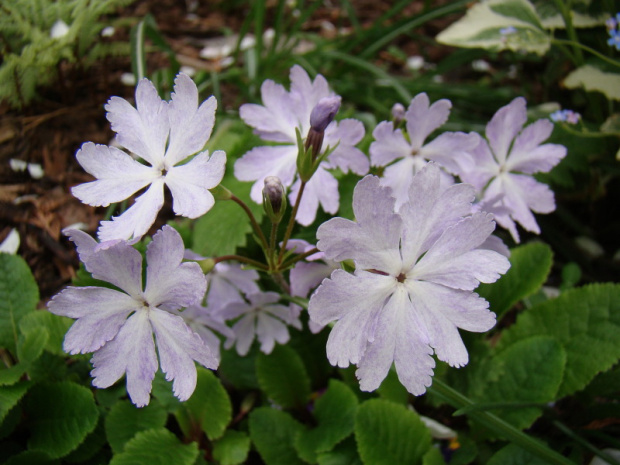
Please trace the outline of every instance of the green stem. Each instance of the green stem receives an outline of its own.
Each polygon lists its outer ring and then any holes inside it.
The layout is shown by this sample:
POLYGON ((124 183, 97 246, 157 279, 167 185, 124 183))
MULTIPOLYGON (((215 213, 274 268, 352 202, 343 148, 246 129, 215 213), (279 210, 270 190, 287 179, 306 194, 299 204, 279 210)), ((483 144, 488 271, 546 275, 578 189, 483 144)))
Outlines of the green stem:
POLYGON ((558 429, 571 438, 571 439, 599 457, 609 464, 612 465, 620 465, 620 462, 605 452, 599 449, 586 440, 582 438, 562 423, 558 421, 554 421, 553 423, 558 429))
POLYGON ((257 261, 244 256, 236 255, 223 255, 225 256, 214 257, 213 260, 216 264, 225 261, 236 261, 248 264, 265 271, 269 270, 268 266, 263 263, 257 261))
POLYGON ((245 212, 249 218, 251 222, 253 228, 260 240, 263 248, 266 252, 268 249, 268 244, 266 238, 255 217, 249 207, 240 199, 234 195, 231 195, 231 200, 235 201, 245 212))
POLYGON ((300 184, 299 192, 294 205, 291 215, 282 243, 279 254, 277 263, 281 264, 286 248, 289 239, 290 239, 295 222, 296 215, 300 204, 303 193, 305 188, 306 182, 302 180, 300 184))
MULTIPOLYGON (((575 28, 574 27, 572 21, 570 4, 570 0, 566 2, 563 0, 555 0, 555 3, 562 17, 566 27, 566 31, 571 41, 575 43, 579 43, 575 28)), ((574 60, 575 64, 578 66, 582 65, 584 61, 583 55, 581 49, 573 44, 572 44, 575 59, 574 60)))
POLYGON ((288 260, 281 265, 282 269, 286 269, 288 268, 297 262, 302 260, 309 256, 319 252, 318 248, 313 248, 313 249, 295 256, 288 260))
POLYGON ((559 39, 553 38, 551 40, 552 44, 559 45, 568 45, 574 48, 578 48, 584 50, 606 62, 616 67, 620 67, 620 62, 609 57, 603 54, 592 48, 582 44, 571 40, 559 39))
POLYGON ((268 254, 269 263, 270 267, 274 264, 275 252, 276 247, 277 231, 279 223, 273 223, 272 221, 268 254))
MULTIPOLYGON (((506 439, 548 462, 551 464, 564 465, 576 465, 575 463, 551 449, 541 442, 529 436, 490 412, 484 411, 472 411, 468 413, 469 417, 485 426, 506 439)), ((442 381, 437 378, 435 378, 429 392, 433 393, 455 408, 460 409, 474 405, 473 401, 450 387, 442 381)))

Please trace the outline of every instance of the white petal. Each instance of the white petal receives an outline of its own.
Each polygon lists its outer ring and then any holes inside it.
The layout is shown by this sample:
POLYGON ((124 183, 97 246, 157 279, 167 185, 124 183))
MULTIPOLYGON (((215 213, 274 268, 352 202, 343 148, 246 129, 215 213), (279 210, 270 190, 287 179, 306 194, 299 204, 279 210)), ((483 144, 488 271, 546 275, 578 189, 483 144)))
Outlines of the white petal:
POLYGON ((94 377, 93 385, 100 388, 106 388, 112 385, 125 373, 127 377, 127 391, 133 403, 140 408, 149 403, 152 384, 158 366, 151 326, 148 316, 148 310, 145 309, 137 312, 128 319, 115 338, 94 354, 92 361, 94 368, 90 374, 94 377))
POLYGON ((394 163, 386 168, 381 179, 381 185, 392 189, 392 195, 396 198, 395 209, 399 210, 401 206, 409 200, 409 187, 416 173, 422 169, 427 163, 425 159, 419 156, 408 156, 394 163))
POLYGON ((279 320, 270 316, 263 312, 257 314, 256 332, 257 338, 261 345, 260 350, 267 354, 271 353, 275 345, 275 341, 281 344, 288 342, 290 336, 286 325, 279 320))
POLYGON ((514 139, 527 121, 526 108, 526 103, 525 99, 521 97, 517 97, 507 105, 498 110, 487 125, 486 130, 486 135, 490 146, 497 161, 501 165, 505 164, 509 149, 514 139))
POLYGON ((405 158, 411 155, 412 150, 410 145, 405 139, 400 129, 394 130, 392 122, 385 121, 378 124, 373 133, 375 141, 371 143, 369 150, 372 166, 385 166, 399 158, 405 158))
POLYGON ((221 151, 217 151, 209 158, 207 152, 201 153, 186 164, 171 168, 165 176, 165 182, 171 191, 173 199, 173 210, 178 215, 194 218, 201 216, 211 209, 215 202, 214 198, 209 189, 216 187, 221 181, 224 175, 226 164, 226 154, 221 151))
POLYGON ((541 119, 527 126, 516 138, 512 146, 510 154, 505 166, 506 170, 532 174, 538 172, 547 172, 556 165, 567 153, 566 147, 556 144, 540 144, 551 135, 554 126, 552 122, 545 119, 541 119))
POLYGON ((163 179, 159 179, 153 183, 146 192, 136 199, 135 203, 127 210, 118 217, 113 217, 111 221, 102 221, 98 231, 98 236, 101 242, 116 239, 138 239, 148 232, 149 229, 154 223, 158 213, 162 207, 164 202, 163 189, 164 183, 163 179))
POLYGON ((451 102, 446 99, 439 100, 429 106, 430 102, 428 96, 424 93, 420 93, 414 97, 409 106, 406 113, 406 125, 411 147, 416 150, 421 148, 425 140, 434 130, 438 128, 446 122, 450 113, 451 106, 451 102))
MULTIPOLYGON (((296 221, 303 226, 307 226, 313 223, 315 219, 319 204, 322 206, 324 211, 328 213, 334 214, 338 211, 339 205, 339 198, 338 183, 334 177, 320 166, 306 185, 300 205, 296 217, 296 221)), ((289 196, 289 201, 291 205, 295 204, 299 191, 301 181, 297 181, 291 189, 289 196)))
MULTIPOLYGON (((255 336, 255 325, 256 315, 254 312, 243 317, 233 325, 232 329, 235 334, 235 338, 232 340, 236 345, 237 353, 241 356, 245 356, 249 351, 255 336)), ((232 346, 229 343, 230 339, 227 342, 227 347, 232 346)))

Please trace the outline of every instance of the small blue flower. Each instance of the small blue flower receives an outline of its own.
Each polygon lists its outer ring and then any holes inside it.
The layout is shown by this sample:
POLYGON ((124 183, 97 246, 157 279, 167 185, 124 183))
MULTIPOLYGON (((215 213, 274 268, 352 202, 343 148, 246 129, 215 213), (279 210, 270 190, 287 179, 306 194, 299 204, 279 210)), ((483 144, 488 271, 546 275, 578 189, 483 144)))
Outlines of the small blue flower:
POLYGON ((508 27, 503 28, 499 31, 502 36, 511 35, 509 34, 514 34, 517 32, 516 28, 512 26, 508 26, 508 27))
POLYGON ((618 50, 620 51, 620 32, 614 29, 609 31, 610 37, 607 42, 609 46, 613 46, 618 50))

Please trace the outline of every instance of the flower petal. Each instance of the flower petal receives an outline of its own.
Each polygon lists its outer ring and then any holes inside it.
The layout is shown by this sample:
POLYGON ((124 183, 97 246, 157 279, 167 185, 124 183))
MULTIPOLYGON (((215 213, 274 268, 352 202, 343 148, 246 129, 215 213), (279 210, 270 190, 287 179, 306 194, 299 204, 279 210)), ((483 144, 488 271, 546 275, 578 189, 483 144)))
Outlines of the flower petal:
POLYGON ((479 143, 480 137, 477 133, 445 132, 440 135, 427 144, 422 147, 419 152, 420 156, 430 161, 435 161, 452 174, 458 174, 463 167, 470 169, 475 169, 474 162, 471 152, 479 143))
POLYGON ((394 130, 393 122, 383 121, 377 125, 373 132, 373 136, 375 140, 371 144, 369 150, 372 166, 385 166, 399 158, 405 158, 412 154, 412 149, 410 145, 405 139, 400 129, 394 130))
POLYGON ((168 381, 173 380, 173 394, 182 401, 189 399, 194 391, 196 386, 197 375, 194 360, 210 369, 216 369, 219 363, 209 348, 200 337, 187 326, 182 317, 154 308, 150 308, 150 319, 156 338, 161 368, 166 375, 168 381))
POLYGON ((405 114, 407 131, 412 149, 419 150, 422 146, 426 138, 435 130, 445 123, 449 116, 452 103, 446 99, 439 100, 429 106, 430 101, 426 93, 420 93, 413 98, 405 114))
POLYGON ((186 164, 171 168, 166 175, 165 182, 172 194, 173 200, 173 210, 178 215, 185 216, 193 219, 203 215, 212 208, 215 202, 214 198, 209 189, 216 187, 221 181, 224 175, 226 164, 226 154, 222 151, 215 151, 210 158, 207 152, 201 153, 186 164))
POLYGON ((148 162, 155 168, 163 168, 164 153, 169 131, 168 110, 168 103, 160 98, 155 87, 146 77, 138 83, 135 95, 137 109, 124 99, 119 97, 112 97, 105 106, 107 117, 111 124, 112 130, 116 132, 118 142, 129 150, 148 162))
POLYGON ((111 221, 102 221, 98 231, 98 236, 101 242, 117 239, 133 239, 137 240, 147 233, 149 229, 154 223, 158 213, 163 206, 164 198, 163 193, 164 179, 159 179, 151 184, 147 191, 137 198, 132 206, 118 217, 113 217, 111 221))
POLYGON ((276 342, 283 344, 289 341, 290 336, 287 326, 280 320, 272 317, 263 311, 257 314, 256 333, 257 338, 260 343, 260 350, 266 354, 271 354, 276 342))
MULTIPOLYGON (((334 214, 338 211, 339 205, 339 199, 338 182, 332 175, 321 166, 319 167, 312 177, 307 183, 297 212, 296 221, 303 226, 307 226, 313 223, 316 217, 316 213, 320 204, 325 212, 334 214)), ((290 204, 294 205, 299 193, 300 181, 297 181, 290 190, 289 199, 290 204)))
POLYGON ((97 180, 76 186, 71 189, 73 195, 84 203, 93 206, 106 206, 126 199, 142 188, 151 183, 161 175, 160 171, 137 162, 132 157, 116 148, 103 145, 97 145, 89 142, 82 145, 76 154, 76 158, 85 171, 94 176, 97 180))
POLYGON ((513 144, 509 157, 506 162, 505 169, 509 171, 515 171, 527 174, 532 174, 538 172, 549 172, 566 154, 567 150, 564 146, 557 144, 545 144, 541 145, 552 133, 554 126, 550 120, 541 119, 527 126, 516 138, 513 144))
POLYGON ((215 113, 217 105, 216 99, 212 96, 206 100, 198 108, 198 91, 196 85, 190 77, 184 74, 178 74, 175 80, 174 91, 171 96, 171 100, 168 106, 168 115, 170 123, 170 137, 165 157, 166 167, 170 168, 189 156, 198 152, 203 149, 211 134, 215 120, 215 113))
POLYGON ((249 313, 243 317, 233 325, 232 329, 235 334, 234 338, 231 338, 226 341, 226 348, 230 348, 235 343, 237 352, 240 356, 244 356, 248 353, 253 341, 255 337, 255 323, 257 315, 254 313, 249 313))
POLYGON ((338 168, 344 172, 351 171, 361 176, 368 173, 370 163, 367 156, 360 150, 353 146, 361 141, 364 136, 365 131, 362 123, 354 119, 347 119, 331 124, 326 128, 323 143, 323 151, 328 147, 336 147, 334 151, 328 157, 329 168, 338 168))
POLYGON ((514 139, 527 121, 526 108, 526 103, 525 99, 521 97, 517 97, 507 105, 499 109, 494 115, 486 127, 486 134, 489 144, 498 163, 503 166, 506 161, 510 147, 514 139))
POLYGON ((92 356, 92 363, 94 368, 91 372, 93 378, 93 385, 100 388, 106 388, 112 386, 125 372, 127 377, 127 390, 132 402, 139 407, 148 405, 154 377, 158 366, 151 326, 148 315, 148 310, 144 309, 135 313, 128 319, 114 339, 106 344, 92 356))

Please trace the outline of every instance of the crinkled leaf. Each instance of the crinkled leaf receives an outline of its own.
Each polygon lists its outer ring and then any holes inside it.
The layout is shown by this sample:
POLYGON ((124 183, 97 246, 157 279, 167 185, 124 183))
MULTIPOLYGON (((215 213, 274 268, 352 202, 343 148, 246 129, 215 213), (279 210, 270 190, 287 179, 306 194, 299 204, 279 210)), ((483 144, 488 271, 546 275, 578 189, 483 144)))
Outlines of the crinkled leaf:
MULTIPOLYGON (((490 361, 486 375, 486 379, 478 381, 481 385, 473 399, 485 404, 538 403, 542 404, 554 400, 563 377, 566 360, 566 355, 560 343, 552 337, 546 336, 534 336, 514 343, 493 356, 490 361)), ((530 426, 542 413, 541 409, 536 407, 516 406, 492 411, 519 429, 524 429, 530 426)))
POLYGON ((582 87, 588 92, 593 91, 601 92, 609 99, 616 100, 620 100, 620 74, 605 72, 591 65, 584 65, 573 71, 566 77, 563 83, 566 88, 572 89, 582 87))
POLYGON ((330 451, 321 453, 318 456, 318 465, 362 465, 362 462, 357 451, 357 448, 354 437, 350 437, 339 444, 330 451))
POLYGON ((436 40, 441 43, 458 47, 475 48, 482 48, 495 51, 508 49, 513 50, 524 50, 542 55, 546 53, 550 46, 550 36, 542 29, 539 18, 532 4, 526 0, 491 0, 474 4, 463 18, 451 25, 437 36, 436 40), (515 29, 512 33, 502 34, 502 30, 510 27, 515 29))
POLYGON ((32 385, 31 381, 25 381, 8 386, 4 386, 0 387, 0 422, 2 422, 7 414, 20 400, 32 385))
POLYGON ((355 426, 355 435, 360 456, 364 464, 371 465, 384 465, 419 463, 432 444, 430 433, 417 414, 403 406, 381 399, 371 399, 359 405, 355 426))
POLYGON ((558 392, 558 398, 571 394, 584 388, 598 372, 606 371, 620 359, 620 345, 617 338, 620 333, 620 285, 612 284, 594 284, 564 292, 560 297, 544 302, 529 309, 519 316, 515 324, 505 331, 498 345, 498 349, 503 349, 521 340, 537 335, 554 337, 564 348, 567 358, 564 376, 558 392))
POLYGON ((18 326, 21 319, 29 313, 34 311, 39 298, 38 288, 33 276, 26 262, 19 256, 0 253, 0 346, 8 349, 14 353, 18 338, 18 326))
POLYGON ((24 363, 31 363, 40 357, 49 339, 49 333, 46 327, 38 327, 30 329, 30 331, 21 335, 18 342, 17 351, 18 359, 24 363))
POLYGON ((110 410, 105 420, 105 430, 108 441, 114 453, 118 453, 122 452, 127 442, 131 440, 138 432, 165 426, 168 414, 158 401, 152 400, 149 405, 143 408, 137 408, 127 400, 123 400, 116 403, 110 410))
POLYGON ((221 465, 236 465, 244 463, 246 460, 248 455, 251 442, 249 437, 246 432, 232 430, 228 430, 221 438, 214 443, 213 448, 213 458, 221 465))
POLYGON ((42 383, 32 388, 26 401, 26 412, 29 417, 31 428, 31 436, 28 442, 29 449, 45 451, 53 458, 63 457, 79 446, 89 433, 93 431, 97 423, 99 415, 92 393, 89 389, 71 382, 61 382, 59 383, 42 383))
POLYGON ((267 465, 301 465, 306 464, 298 456, 293 445, 294 439, 303 426, 291 417, 288 413, 270 408, 262 407, 253 411, 249 417, 249 426, 250 436, 258 451, 264 461, 267 465))
POLYGON ((213 440, 222 436, 232 417, 232 407, 228 394, 217 377, 211 371, 201 367, 197 367, 197 373, 198 377, 196 389, 192 395, 175 414, 181 428, 186 436, 190 436, 192 425, 199 424, 209 439, 213 440))
POLYGON ((114 456, 110 462, 110 465, 135 465, 139 464, 158 465, 192 465, 198 456, 199 452, 197 443, 182 444, 178 438, 171 432, 164 428, 157 428, 137 433, 133 439, 126 444, 123 452, 114 456))
POLYGON ((318 426, 310 430, 301 430, 295 440, 295 446, 300 456, 308 462, 313 463, 317 461, 317 454, 331 450, 337 444, 353 432, 358 402, 357 398, 351 389, 342 382, 332 379, 327 390, 315 403, 313 412, 317 422, 318 426))
POLYGON ((260 388, 276 403, 285 408, 301 407, 307 403, 310 395, 310 381, 301 358, 294 349, 287 346, 277 345, 271 354, 260 353, 256 360, 256 372, 260 388))
POLYGON ((62 347, 65 335, 73 323, 73 319, 56 315, 46 311, 36 311, 28 314, 21 320, 19 326, 20 332, 27 334, 32 331, 44 327, 47 331, 49 336, 44 349, 56 355, 66 355, 62 347))
POLYGON ((481 284, 476 291, 489 302, 491 310, 500 317, 516 303, 534 293, 539 289, 546 280, 552 266, 552 252, 549 246, 540 242, 533 242, 512 249, 510 259, 511 267, 506 274, 493 284, 481 284))
POLYGON ((8 368, 4 369, 0 369, 0 386, 11 385, 17 383, 25 372, 26 372, 30 364, 24 363, 18 363, 8 368))

